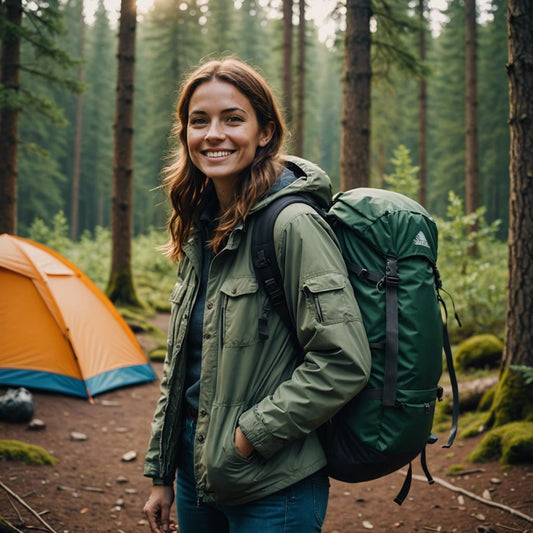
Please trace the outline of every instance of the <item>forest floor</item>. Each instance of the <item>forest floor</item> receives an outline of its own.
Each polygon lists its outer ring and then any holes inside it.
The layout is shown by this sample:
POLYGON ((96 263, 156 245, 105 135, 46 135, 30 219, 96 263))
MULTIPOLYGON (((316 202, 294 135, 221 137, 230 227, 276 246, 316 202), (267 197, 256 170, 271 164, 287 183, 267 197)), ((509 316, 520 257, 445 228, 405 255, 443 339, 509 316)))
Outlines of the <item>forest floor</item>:
MULTIPOLYGON (((151 481, 143 477, 143 459, 149 436, 151 418, 159 392, 159 381, 150 383, 111 391, 95 398, 94 403, 63 395, 32 391, 35 404, 34 416, 47 424, 43 430, 30 431, 25 424, 0 422, 0 439, 14 439, 41 446, 57 459, 55 466, 29 466, 19 462, 0 462, 0 513, 21 531, 54 531, 58 533, 141 533, 149 530, 142 509, 150 491, 151 481), (85 435, 85 440, 73 440, 73 432, 85 435), (31 511, 39 514, 45 525, 31 511)), ((323 533, 391 532, 492 533, 533 532, 533 464, 503 468, 497 461, 471 465, 465 458, 482 437, 462 441, 459 436, 451 449, 445 450, 437 443, 428 449, 428 465, 437 482, 430 486, 424 478, 417 459, 413 465, 415 475, 408 498, 400 507, 393 501, 404 480, 404 473, 397 472, 378 480, 357 484, 348 484, 332 480, 328 510, 323 533), (451 465, 464 465, 461 475, 448 476, 451 465)), ((139 340, 145 349, 149 348, 150 340, 139 334, 139 340)), ((153 363, 154 371, 161 377, 162 363, 153 363)), ((164 330, 167 317, 162 316, 160 325, 164 330)), ((447 434, 441 434, 438 443, 446 440, 447 434)))

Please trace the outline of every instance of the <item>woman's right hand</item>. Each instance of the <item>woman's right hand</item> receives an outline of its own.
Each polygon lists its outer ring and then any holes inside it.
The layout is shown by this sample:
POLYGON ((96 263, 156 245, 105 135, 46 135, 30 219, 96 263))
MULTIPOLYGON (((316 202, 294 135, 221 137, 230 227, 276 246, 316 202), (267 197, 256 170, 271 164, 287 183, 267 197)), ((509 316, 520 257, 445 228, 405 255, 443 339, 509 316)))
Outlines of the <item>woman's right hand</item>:
POLYGON ((177 531, 177 525, 170 518, 170 511, 174 498, 174 491, 172 486, 164 486, 154 485, 152 489, 150 496, 143 509, 149 523, 150 529, 152 533, 168 533, 172 531, 177 531))

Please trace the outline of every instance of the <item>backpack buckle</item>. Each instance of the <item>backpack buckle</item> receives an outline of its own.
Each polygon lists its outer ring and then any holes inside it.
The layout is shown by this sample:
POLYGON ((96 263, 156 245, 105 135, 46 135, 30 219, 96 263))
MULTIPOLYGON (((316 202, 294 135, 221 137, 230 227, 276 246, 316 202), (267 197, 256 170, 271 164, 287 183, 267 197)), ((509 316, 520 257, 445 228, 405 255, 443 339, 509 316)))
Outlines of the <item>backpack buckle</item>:
POLYGON ((385 280, 387 285, 397 286, 399 283, 398 266, 397 259, 387 258, 386 269, 385 280))

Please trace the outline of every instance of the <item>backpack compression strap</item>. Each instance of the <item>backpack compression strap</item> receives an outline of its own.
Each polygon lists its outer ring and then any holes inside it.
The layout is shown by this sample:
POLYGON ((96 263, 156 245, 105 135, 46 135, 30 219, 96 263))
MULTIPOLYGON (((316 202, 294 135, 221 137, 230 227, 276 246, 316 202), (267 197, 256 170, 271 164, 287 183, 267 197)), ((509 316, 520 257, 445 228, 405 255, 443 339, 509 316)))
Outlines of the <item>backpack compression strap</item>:
MULTIPOLYGON (((252 260, 257 279, 261 284, 267 295, 273 308, 278 314, 289 331, 292 343, 296 349, 300 349, 292 316, 287 305, 281 274, 277 260, 273 233, 275 221, 282 210, 289 205, 296 203, 304 203, 317 209, 316 205, 302 196, 293 194, 284 196, 274 200, 254 216, 254 223, 252 237, 252 260)), ((268 335, 266 323, 260 319, 259 329, 260 335, 265 339, 268 335)))
POLYGON ((392 407, 396 406, 397 377, 399 348, 398 301, 398 289, 399 281, 397 259, 387 257, 385 276, 370 271, 360 266, 350 262, 346 262, 348 270, 361 279, 374 283, 381 290, 385 289, 386 307, 386 326, 385 343, 370 343, 371 348, 385 349, 385 364, 383 388, 363 391, 360 396, 369 399, 380 399, 384 406, 392 407))

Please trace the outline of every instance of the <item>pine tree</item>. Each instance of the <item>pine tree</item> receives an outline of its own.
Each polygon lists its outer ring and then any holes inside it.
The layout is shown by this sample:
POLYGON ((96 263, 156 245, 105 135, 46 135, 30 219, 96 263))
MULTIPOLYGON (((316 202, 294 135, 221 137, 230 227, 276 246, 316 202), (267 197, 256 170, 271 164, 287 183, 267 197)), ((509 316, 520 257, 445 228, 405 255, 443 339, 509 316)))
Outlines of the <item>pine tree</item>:
POLYGON ((111 301, 134 306, 140 305, 134 287, 131 268, 132 209, 133 151, 133 140, 135 49, 136 19, 136 0, 121 0, 118 50, 117 87, 115 107, 112 208, 112 258, 111 271, 106 291, 111 301))
POLYGON ((298 47, 297 78, 296 111, 295 144, 295 155, 303 157, 304 135, 305 99, 305 75, 306 67, 305 63, 306 57, 306 23, 305 19, 306 7, 305 0, 299 0, 298 47))
MULTIPOLYGON (((0 166, 0 231, 16 232, 17 217, 17 182, 25 177, 18 172, 19 161, 18 152, 22 142, 27 147, 33 147, 35 138, 44 139, 37 134, 34 139, 29 139, 23 123, 24 115, 28 118, 26 124, 36 125, 35 114, 40 115, 57 124, 64 123, 64 117, 53 98, 53 87, 61 86, 70 91, 81 91, 80 84, 64 73, 77 65, 76 60, 58 45, 58 36, 64 32, 63 18, 57 0, 51 0, 44 6, 33 3, 23 3, 18 0, 5 0, 0 9, 0 26, 2 42, 2 70, 0 84, 2 95, 0 102, 0 151, 3 155, 0 166)), ((22 218, 23 207, 18 216, 22 229, 30 222, 22 218)), ((38 189, 56 186, 57 182, 49 185, 40 182, 38 189)), ((36 153, 45 154, 42 149, 31 151, 34 157, 36 153)), ((50 173, 43 181, 55 179, 50 173)), ((26 179, 32 179, 36 188, 34 173, 26 179)), ((43 198, 38 197, 37 202, 42 206, 43 198)), ((52 139, 49 131, 46 139, 52 139)))
POLYGON ((80 230, 94 230, 96 226, 109 227, 112 168, 112 132, 114 107, 115 85, 112 75, 115 69, 116 37, 110 23, 104 0, 99 0, 93 25, 87 31, 86 78, 87 87, 83 111, 83 130, 80 209, 80 230))
POLYGON ((346 190, 357 187, 368 186, 370 182, 370 144, 371 72, 370 52, 371 38, 370 34, 371 0, 347 0, 346 10, 345 57, 343 76, 343 100, 341 140, 341 189, 346 190))
POLYGON ((292 93, 293 77, 293 19, 293 0, 282 0, 283 19, 282 62, 281 68, 282 76, 283 104, 284 113, 289 129, 292 125, 293 117, 293 97, 292 93))
POLYGON ((449 191, 453 190, 464 199, 465 185, 464 175, 465 163, 465 144, 464 140, 465 124, 465 54, 464 47, 465 37, 464 6, 460 0, 451 0, 445 13, 448 19, 434 45, 428 52, 428 59, 433 69, 433 75, 428 81, 428 97, 430 104, 428 112, 429 135, 428 158, 432 163, 428 166, 428 206, 430 211, 441 216, 445 216, 446 201, 449 191))
MULTIPOLYGON (((509 271, 507 293, 507 312, 502 370, 491 408, 487 417, 486 426, 496 428, 517 421, 530 421, 533 408, 533 382, 525 377, 524 371, 531 375, 533 365, 533 286, 531 282, 531 274, 533 258, 530 249, 533 236, 533 182, 530 177, 533 164, 533 126, 531 119, 533 112, 533 101, 531 97, 533 86, 533 15, 530 2, 526 0, 509 0, 507 12, 508 26, 508 45, 509 55, 507 67, 509 90, 510 166, 509 271)), ((527 442, 519 438, 514 444, 517 458, 521 459, 527 448, 527 442)), ((483 441, 475 453, 483 458, 483 441)), ((491 438, 491 447, 500 445, 496 438, 491 438)))
POLYGON ((466 95, 466 173, 466 197, 465 206, 466 214, 474 213, 479 206, 479 196, 478 192, 479 186, 478 151, 478 105, 477 82, 477 17, 475 0, 465 0, 465 20, 466 24, 465 39, 466 59, 465 63, 466 95))
POLYGON ((480 203, 487 207, 487 221, 501 220, 499 235, 502 239, 507 239, 509 210, 509 128, 507 122, 509 114, 508 83, 505 70, 507 59, 507 33, 505 12, 507 3, 505 0, 494 0, 490 9, 493 19, 479 28, 479 136, 480 203))

